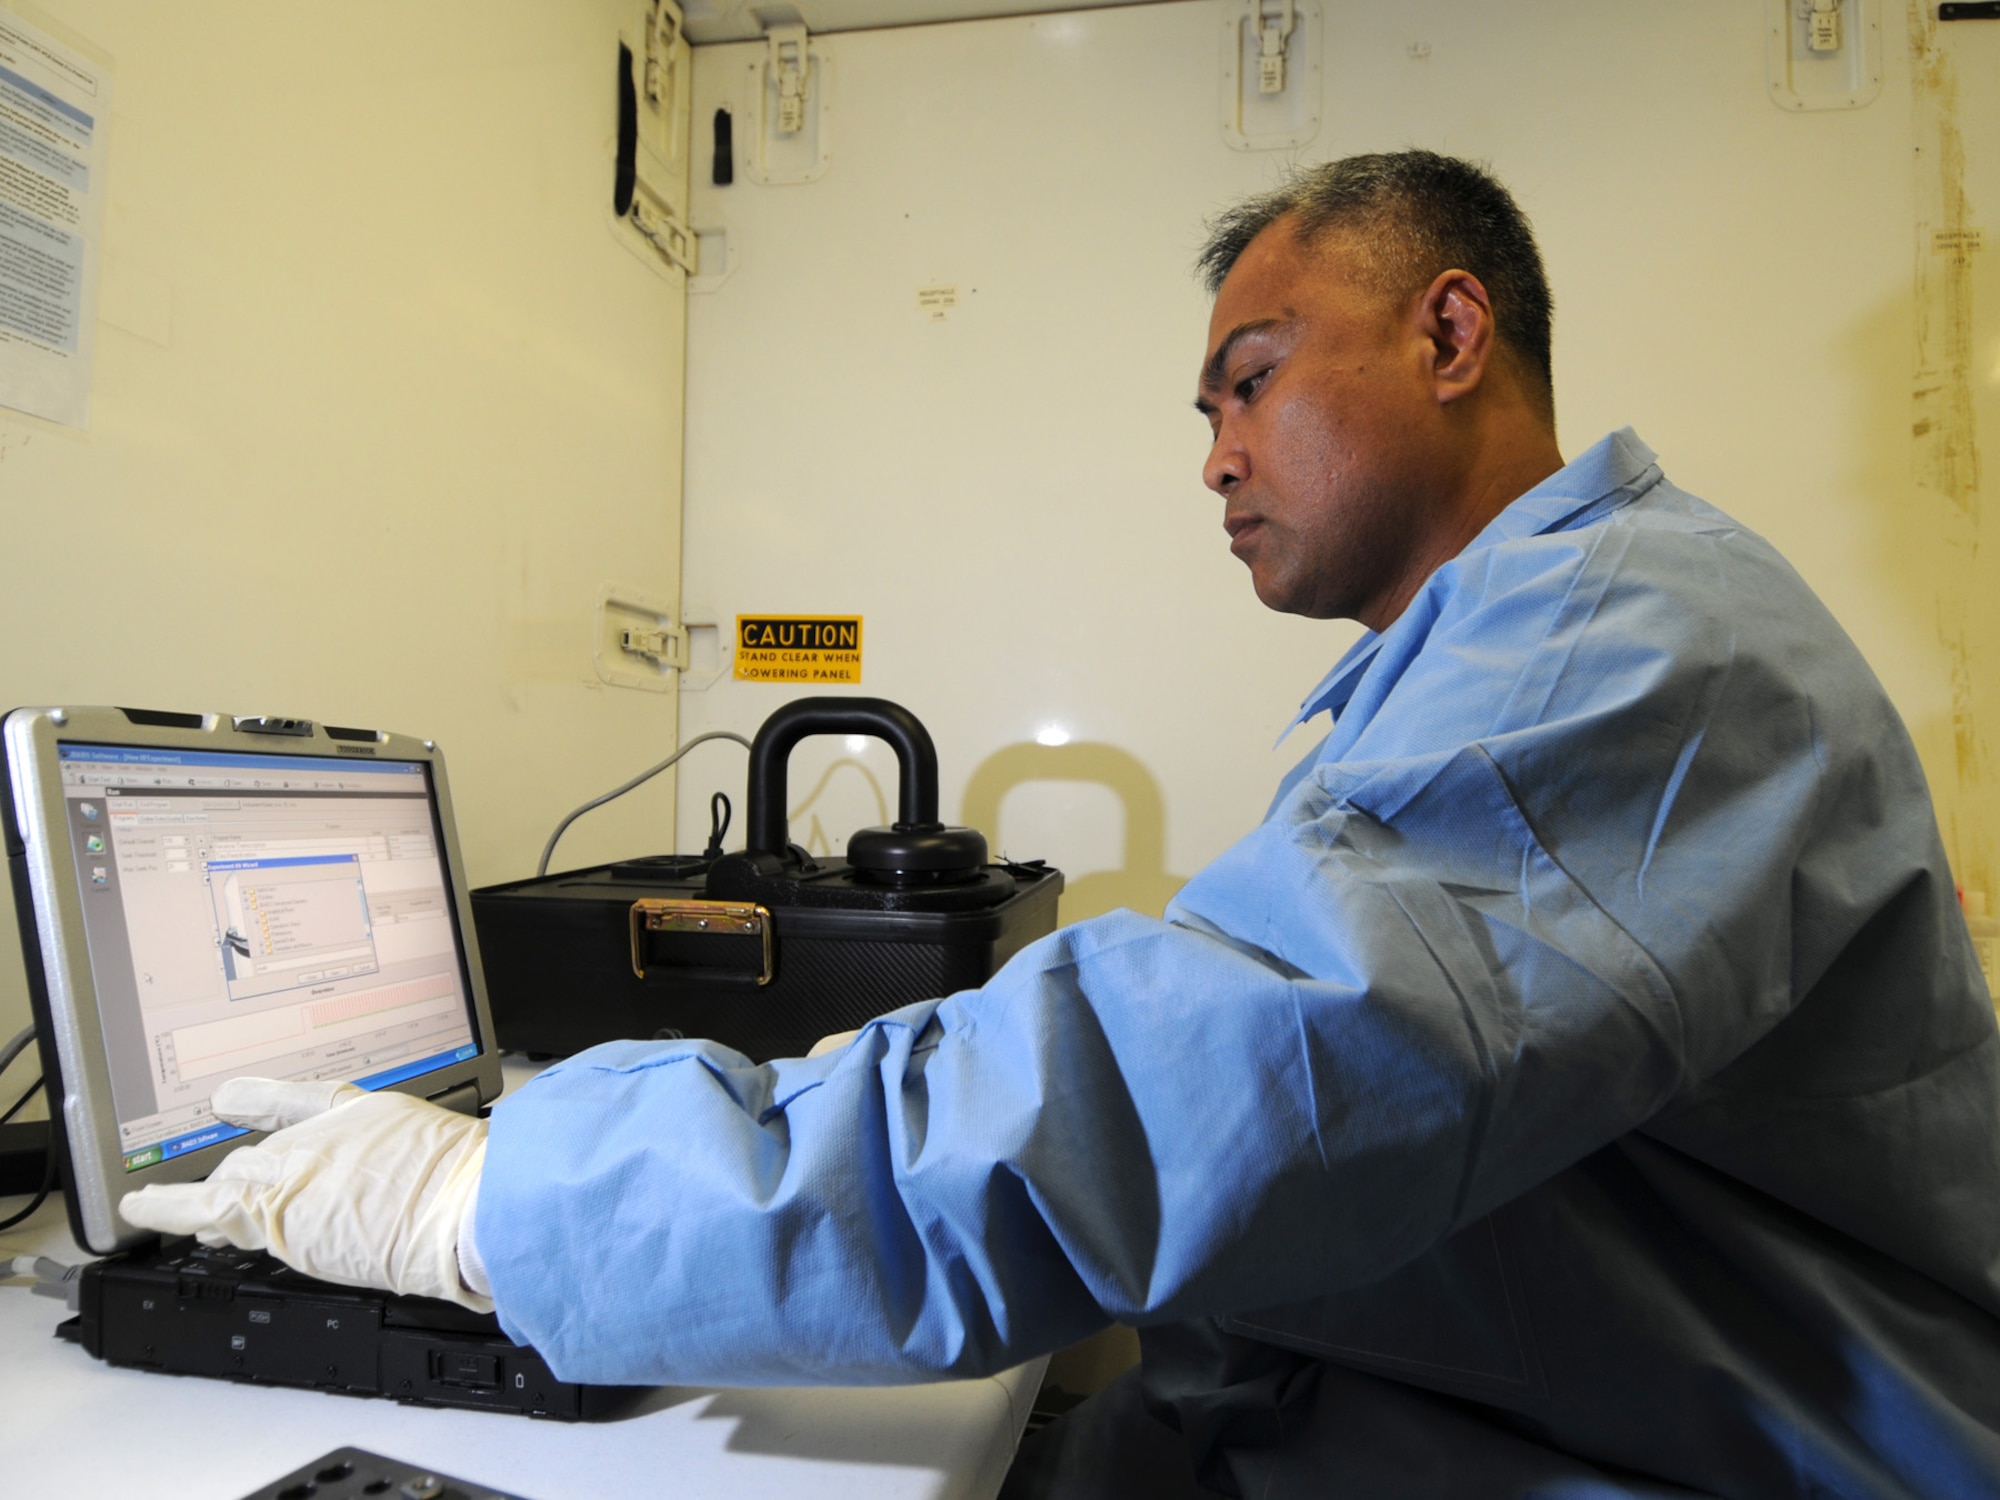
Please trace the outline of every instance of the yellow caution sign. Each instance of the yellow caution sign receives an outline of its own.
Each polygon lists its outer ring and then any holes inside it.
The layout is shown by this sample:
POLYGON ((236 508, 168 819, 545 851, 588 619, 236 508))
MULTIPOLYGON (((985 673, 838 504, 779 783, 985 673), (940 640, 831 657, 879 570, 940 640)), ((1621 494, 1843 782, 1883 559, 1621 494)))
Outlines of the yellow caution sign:
POLYGON ((737 616, 733 675, 736 680, 787 683, 860 683, 862 679, 862 616, 737 616))

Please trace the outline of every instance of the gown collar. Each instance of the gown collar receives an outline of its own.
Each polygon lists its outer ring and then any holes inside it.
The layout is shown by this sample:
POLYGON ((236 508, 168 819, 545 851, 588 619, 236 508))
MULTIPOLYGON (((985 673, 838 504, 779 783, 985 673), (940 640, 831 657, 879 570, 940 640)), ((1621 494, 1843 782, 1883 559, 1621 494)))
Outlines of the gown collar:
MULTIPOLYGON (((1576 528, 1628 503, 1660 478, 1655 454, 1629 426, 1613 432, 1508 505, 1458 554, 1462 558, 1504 541, 1576 528)), ((1305 699, 1297 716, 1284 727, 1279 743, 1296 727, 1323 711, 1339 716, 1375 655, 1383 636, 1373 631, 1364 633, 1305 699)))

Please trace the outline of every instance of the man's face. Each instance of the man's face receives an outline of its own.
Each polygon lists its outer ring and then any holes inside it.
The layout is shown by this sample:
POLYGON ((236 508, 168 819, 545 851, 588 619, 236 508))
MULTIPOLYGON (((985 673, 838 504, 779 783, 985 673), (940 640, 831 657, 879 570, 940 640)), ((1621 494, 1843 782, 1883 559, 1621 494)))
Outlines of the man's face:
POLYGON ((1351 617, 1380 629, 1408 597, 1404 586, 1445 488, 1441 415, 1430 379, 1429 345, 1408 306, 1371 289, 1352 273, 1350 253, 1336 235, 1308 248, 1283 218, 1265 229, 1242 253, 1220 290, 1213 311, 1197 406, 1210 420, 1215 439, 1204 469, 1204 482, 1224 498, 1231 552, 1248 566, 1260 601, 1275 610, 1319 618, 1351 617))

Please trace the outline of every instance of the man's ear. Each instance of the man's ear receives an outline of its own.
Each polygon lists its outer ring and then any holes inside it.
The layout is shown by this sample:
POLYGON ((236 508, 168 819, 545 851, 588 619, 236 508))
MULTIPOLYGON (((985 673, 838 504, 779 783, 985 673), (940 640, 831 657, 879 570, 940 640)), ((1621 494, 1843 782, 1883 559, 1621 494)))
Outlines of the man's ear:
POLYGON ((1468 271, 1450 269, 1437 276, 1423 295, 1418 309, 1424 335, 1431 342, 1434 391, 1441 406, 1468 395, 1480 385, 1495 356, 1495 330, 1490 298, 1482 283, 1468 271))

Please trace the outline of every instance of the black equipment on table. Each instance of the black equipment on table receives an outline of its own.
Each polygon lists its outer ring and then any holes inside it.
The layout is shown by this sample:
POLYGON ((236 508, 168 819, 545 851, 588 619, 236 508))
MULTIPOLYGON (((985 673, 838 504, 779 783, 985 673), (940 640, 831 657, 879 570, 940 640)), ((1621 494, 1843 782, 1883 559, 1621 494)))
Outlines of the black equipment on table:
POLYGON ((559 1379, 535 1350, 511 1343, 492 1314, 477 1314, 452 1303, 326 1283, 303 1275, 261 1252, 207 1247, 183 1238, 82 1265, 75 1315, 56 1331, 109 1365, 394 1399, 405 1404, 467 1408, 570 1421, 609 1417, 628 1407, 641 1388, 585 1385, 559 1379))
POLYGON ((794 701, 771 715, 754 737, 747 783, 747 848, 736 853, 622 861, 474 890, 471 903, 499 1045, 534 1054, 563 1054, 618 1038, 700 1037, 722 1042, 757 1061, 803 1053, 821 1036, 851 1029, 891 1009, 982 984, 1019 948, 1054 929, 1062 875, 1043 863, 991 862, 983 835, 939 822, 937 757, 929 734, 910 711, 881 698, 818 697, 794 701), (800 740, 815 734, 870 735, 889 743, 900 766, 896 823, 858 830, 842 858, 815 858, 787 839, 786 784, 789 755, 800 740))

